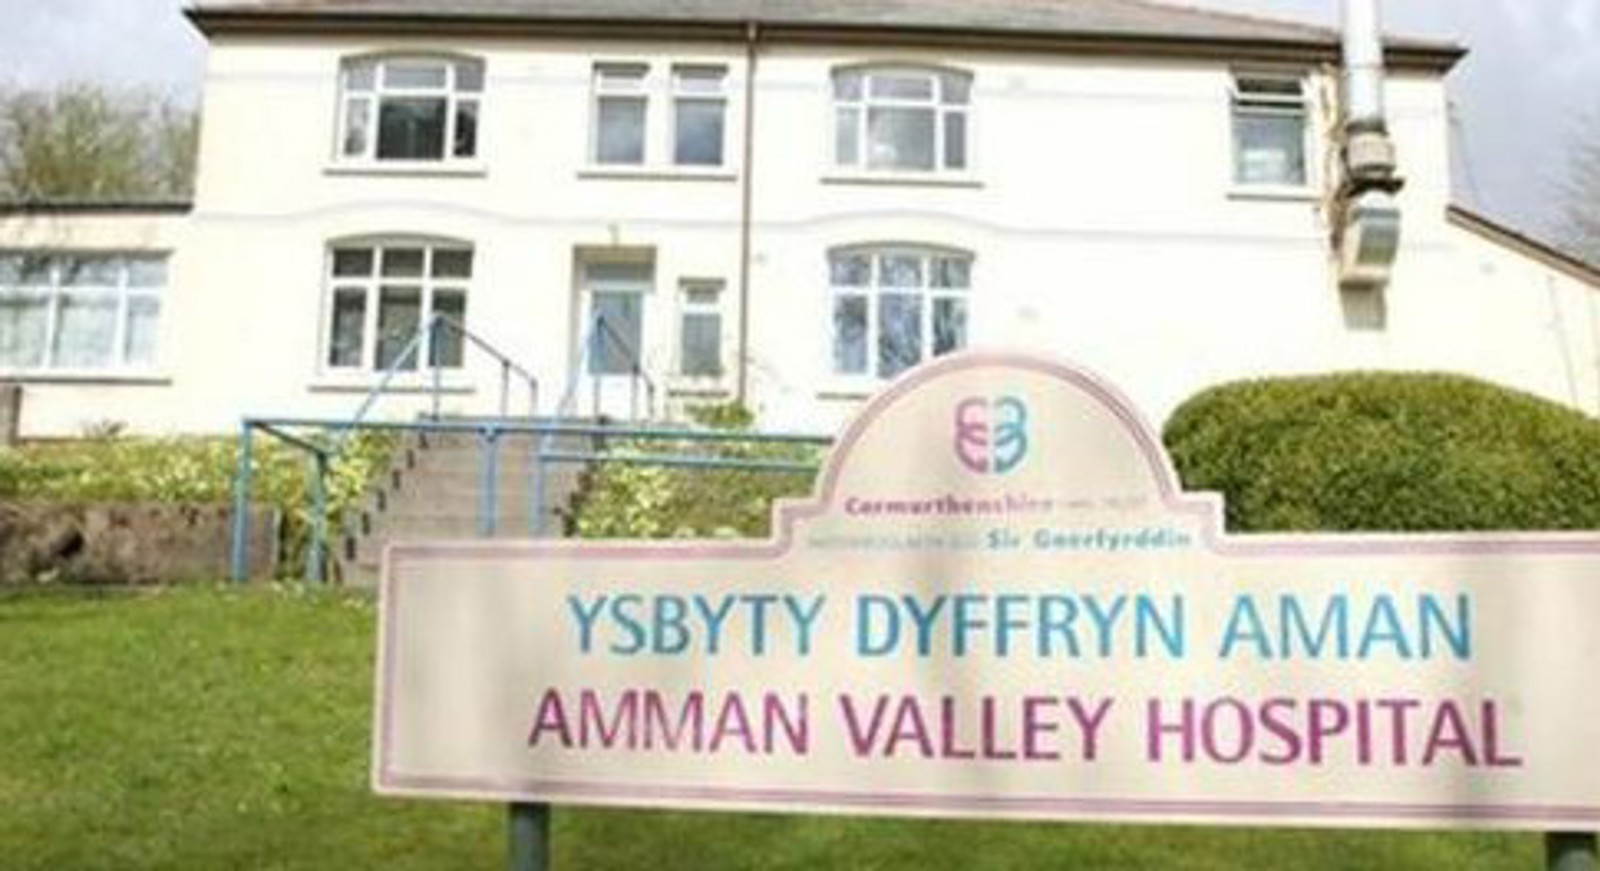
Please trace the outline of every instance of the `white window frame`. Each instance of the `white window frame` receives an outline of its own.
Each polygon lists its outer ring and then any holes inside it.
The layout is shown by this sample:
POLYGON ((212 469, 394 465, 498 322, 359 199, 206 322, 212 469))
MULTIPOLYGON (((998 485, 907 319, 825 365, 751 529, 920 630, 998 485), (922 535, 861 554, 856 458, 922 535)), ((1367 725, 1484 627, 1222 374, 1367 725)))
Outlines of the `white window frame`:
POLYGON ((964 177, 972 175, 974 163, 974 73, 951 67, 904 64, 853 64, 834 68, 830 75, 830 113, 828 129, 829 165, 838 172, 879 176, 936 177, 964 177), (873 108, 903 108, 932 110, 934 118, 933 168, 872 166, 869 116, 873 108), (921 76, 928 79, 930 96, 926 98, 901 98, 873 95, 873 79, 879 77, 921 76), (963 125, 963 160, 961 166, 950 166, 948 150, 948 128, 952 117, 961 117, 963 125), (839 146, 841 118, 845 112, 854 112, 855 160, 843 160, 839 146), (841 81, 848 76, 859 77, 860 93, 854 97, 841 95, 841 81), (958 101, 949 93, 951 81, 960 80, 966 97, 958 101))
POLYGON ((642 167, 649 164, 651 158, 650 133, 652 126, 650 122, 650 64, 636 61, 604 61, 595 63, 592 70, 592 85, 589 160, 592 165, 609 169, 642 167), (608 100, 626 100, 643 105, 643 127, 640 132, 639 161, 603 161, 601 153, 602 103, 608 100), (616 74, 637 72, 637 77, 630 75, 626 79, 616 74))
POLYGON ((726 167, 728 163, 729 116, 728 83, 729 71, 727 65, 682 63, 672 65, 670 72, 670 104, 672 117, 668 132, 669 140, 666 145, 669 162, 674 167, 689 169, 710 170, 726 167), (715 163, 693 163, 681 162, 678 155, 679 111, 684 103, 715 105, 720 110, 722 134, 718 147, 719 160, 715 163), (686 86, 685 79, 689 73, 716 74, 715 90, 697 90, 686 86))
POLYGON ((342 59, 339 68, 339 108, 334 153, 336 163, 382 166, 459 166, 479 163, 482 155, 487 83, 487 64, 480 58, 467 55, 420 53, 351 56, 342 59), (442 153, 437 157, 413 157, 399 158, 378 156, 381 133, 381 107, 384 99, 414 98, 441 99, 445 101, 445 126, 442 136, 442 153), (440 65, 444 72, 444 84, 436 87, 390 85, 388 81, 390 67, 408 65, 440 65), (474 106, 476 120, 472 154, 456 155, 456 139, 461 108, 469 104, 474 106), (359 152, 351 153, 347 146, 352 124, 356 116, 364 119, 367 139, 359 152), (463 69, 476 67, 478 84, 474 90, 463 83, 463 69), (356 70, 368 69, 372 78, 369 84, 359 87, 353 83, 356 70))
POLYGON ((1312 189, 1316 182, 1318 158, 1313 130, 1313 108, 1310 85, 1304 73, 1281 70, 1238 69, 1233 71, 1229 80, 1229 112, 1228 116, 1229 154, 1228 178, 1232 189, 1244 192, 1269 192, 1303 193, 1312 189), (1252 181, 1240 177, 1241 143, 1238 130, 1239 119, 1247 115, 1262 117, 1296 118, 1300 122, 1303 176, 1300 181, 1252 181), (1292 85, 1298 90, 1294 95, 1263 90, 1249 90, 1245 82, 1268 82, 1283 86, 1292 85))
POLYGON ((679 281, 679 308, 676 362, 675 371, 678 377, 686 379, 719 379, 725 376, 728 370, 726 356, 726 319, 724 311, 724 301, 726 297, 726 282, 720 279, 684 278, 679 281), (686 340, 688 319, 692 317, 715 317, 717 325, 716 356, 716 371, 689 373, 686 340), (694 295, 710 292, 714 298, 711 303, 695 301, 694 295))
MULTIPOLYGON (((428 324, 436 309, 434 296, 439 292, 462 292, 466 319, 472 315, 472 286, 477 270, 477 250, 472 244, 457 240, 426 237, 379 237, 335 240, 327 245, 324 270, 325 292, 325 317, 318 348, 320 372, 343 374, 380 375, 387 370, 377 365, 382 290, 384 286, 415 288, 419 291, 419 326, 428 324), (360 290, 364 300, 361 346, 357 364, 336 364, 333 359, 338 321, 338 295, 345 290, 360 290), (421 276, 387 277, 382 276, 384 252, 391 250, 418 250, 424 252, 421 276), (371 268, 365 276, 335 275, 338 251, 368 250, 372 256, 371 268), (434 275, 435 255, 439 251, 467 252, 469 268, 467 277, 439 277, 434 275)), ((400 369, 399 373, 429 371, 432 367, 435 334, 431 331, 424 338, 410 369, 400 369)), ((450 340, 462 345, 462 359, 455 364, 441 363, 439 368, 457 372, 465 367, 465 338, 458 336, 450 340)))
POLYGON ((965 307, 965 329, 958 346, 943 353, 953 353, 969 346, 974 322, 973 272, 977 258, 969 251, 949 247, 909 244, 867 244, 838 247, 830 250, 827 256, 828 281, 827 334, 828 371, 837 378, 871 381, 889 380, 901 373, 880 374, 878 357, 881 332, 879 302, 882 297, 891 295, 918 296, 922 300, 920 329, 921 355, 919 364, 936 357, 934 323, 936 303, 941 300, 960 300, 965 307), (866 304, 865 370, 847 371, 838 368, 836 314, 838 303, 846 297, 864 299, 866 304), (896 287, 883 285, 882 261, 891 257, 913 257, 921 260, 921 283, 916 287, 896 287), (834 263, 837 258, 866 256, 870 262, 868 283, 864 286, 836 284, 834 280, 834 263), (966 287, 937 288, 933 286, 933 264, 940 259, 959 260, 966 264, 967 278, 966 287))
POLYGON ((48 284, 38 285, 0 282, 0 297, 42 300, 45 304, 45 330, 40 363, 30 366, 2 366, 0 370, 22 376, 147 374, 155 370, 159 360, 161 323, 164 312, 163 298, 170 283, 170 252, 0 249, 0 258, 42 259, 47 263, 48 284), (109 365, 88 367, 59 365, 56 350, 63 301, 68 297, 115 297, 116 319, 109 365), (156 305, 156 347, 147 361, 131 361, 129 323, 135 301, 153 301, 156 305), (63 280, 66 264, 72 261, 110 261, 116 263, 117 279, 114 285, 66 285, 63 280), (161 264, 162 283, 154 286, 133 286, 131 279, 133 261, 161 264))
POLYGON ((591 70, 588 141, 586 159, 590 170, 601 173, 661 172, 680 175, 727 172, 731 165, 729 152, 733 119, 731 115, 731 68, 726 62, 689 60, 669 63, 653 63, 643 60, 620 58, 595 61, 591 70), (678 110, 682 102, 714 104, 721 109, 722 139, 719 145, 720 161, 716 164, 679 162, 677 158, 678 110), (641 132, 640 158, 637 162, 602 161, 600 152, 602 118, 601 107, 603 100, 632 100, 643 105, 644 128, 641 132), (716 73, 718 78, 714 91, 686 86, 684 73, 716 73), (622 72, 637 73, 630 80, 607 75, 622 72))

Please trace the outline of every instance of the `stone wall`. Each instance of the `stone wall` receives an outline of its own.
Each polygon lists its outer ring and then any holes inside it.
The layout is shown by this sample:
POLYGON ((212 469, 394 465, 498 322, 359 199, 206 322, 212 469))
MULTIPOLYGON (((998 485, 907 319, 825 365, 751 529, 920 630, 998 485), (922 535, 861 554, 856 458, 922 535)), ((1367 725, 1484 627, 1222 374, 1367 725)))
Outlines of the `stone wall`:
POLYGON ((21 414, 22 386, 18 384, 10 383, 0 383, 0 447, 15 444, 18 439, 21 414))
MULTIPOLYGON (((54 583, 147 585, 222 580, 229 578, 232 529, 231 506, 147 504, 71 505, 43 502, 0 502, 0 585, 54 583)), ((276 510, 258 505, 252 512, 250 577, 257 579, 271 578, 275 573, 279 518, 276 510)))

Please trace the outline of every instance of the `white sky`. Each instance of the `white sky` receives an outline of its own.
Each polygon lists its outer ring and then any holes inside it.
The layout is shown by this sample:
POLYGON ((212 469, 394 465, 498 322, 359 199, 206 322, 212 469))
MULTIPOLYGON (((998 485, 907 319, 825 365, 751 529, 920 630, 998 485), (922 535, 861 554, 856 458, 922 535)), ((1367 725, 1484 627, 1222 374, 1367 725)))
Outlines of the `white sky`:
MULTIPOLYGON (((1454 38, 1474 51, 1449 81, 1459 123, 1456 145, 1456 200, 1537 235, 1553 237, 1559 229, 1557 188, 1564 169, 1567 144, 1583 118, 1594 118, 1591 135, 1600 136, 1600 0, 1383 0, 1386 27, 1393 32, 1454 38)), ((204 67, 204 43, 179 14, 183 0, 0 0, 0 82, 26 86, 47 85, 74 78, 153 88, 193 100, 204 67)), ((1340 0, 1185 0, 1186 5, 1334 23, 1340 0)))

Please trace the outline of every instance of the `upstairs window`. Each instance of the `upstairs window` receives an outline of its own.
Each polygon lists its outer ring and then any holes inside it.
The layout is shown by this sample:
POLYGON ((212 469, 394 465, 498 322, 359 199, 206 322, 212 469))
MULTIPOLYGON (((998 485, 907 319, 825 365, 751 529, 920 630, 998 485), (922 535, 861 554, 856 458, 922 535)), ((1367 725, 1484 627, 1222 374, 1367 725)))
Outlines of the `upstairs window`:
POLYGON ((645 83, 649 67, 642 64, 605 64, 596 67, 594 80, 595 96, 595 162, 602 165, 641 165, 645 162, 648 107, 648 97, 645 83))
POLYGON ((1303 80, 1295 77, 1252 75, 1240 75, 1235 78, 1232 95, 1232 122, 1234 142, 1234 183, 1248 187, 1305 187, 1309 182, 1307 153, 1308 111, 1303 80))
POLYGON ((834 164, 848 170, 899 172, 962 172, 968 170, 968 158, 971 76, 961 72, 899 67, 840 69, 833 74, 833 94, 835 137, 834 164))
POLYGON ((157 334, 167 270, 165 256, 0 252, 0 370, 23 371, 115 372, 121 370, 148 370, 155 365, 157 334))
POLYGON ((654 75, 650 65, 641 63, 600 63, 594 67, 593 89, 594 99, 591 159, 597 166, 640 167, 653 164, 687 168, 716 168, 725 164, 727 97, 727 67, 715 65, 675 65, 654 75))
POLYGON ((478 130, 484 83, 484 65, 480 60, 405 56, 346 60, 343 65, 339 155, 346 161, 443 162, 475 159, 478 154, 478 130))
POLYGON ((727 74, 726 68, 711 66, 675 66, 673 70, 673 164, 681 166, 717 167, 724 163, 726 100, 725 90, 727 74))
POLYGON ((340 243, 331 249, 329 259, 329 286, 331 291, 325 363, 332 370, 414 371, 421 361, 444 368, 460 368, 464 362, 461 332, 445 327, 422 336, 416 353, 404 353, 435 315, 443 315, 459 326, 466 326, 468 288, 473 274, 473 248, 459 244, 399 241, 379 243, 340 243))
POLYGON ((893 377, 927 359, 959 350, 967 346, 972 257, 962 252, 916 248, 849 248, 833 252, 829 259, 832 306, 833 368, 836 374, 893 377))

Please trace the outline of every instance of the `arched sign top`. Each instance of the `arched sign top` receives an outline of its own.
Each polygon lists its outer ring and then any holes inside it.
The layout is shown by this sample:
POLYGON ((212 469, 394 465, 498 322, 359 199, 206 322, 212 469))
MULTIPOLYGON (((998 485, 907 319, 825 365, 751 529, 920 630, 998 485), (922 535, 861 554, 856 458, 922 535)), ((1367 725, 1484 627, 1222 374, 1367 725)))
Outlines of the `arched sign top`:
POLYGON ((998 352, 972 351, 946 357, 914 370, 875 397, 848 427, 833 451, 817 490, 823 502, 834 508, 851 499, 901 505, 958 494, 967 499, 1046 499, 1096 503, 1175 503, 1181 495, 1177 477, 1155 431, 1113 386, 1085 369, 1037 357, 998 352))

